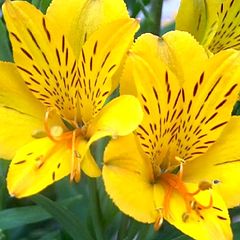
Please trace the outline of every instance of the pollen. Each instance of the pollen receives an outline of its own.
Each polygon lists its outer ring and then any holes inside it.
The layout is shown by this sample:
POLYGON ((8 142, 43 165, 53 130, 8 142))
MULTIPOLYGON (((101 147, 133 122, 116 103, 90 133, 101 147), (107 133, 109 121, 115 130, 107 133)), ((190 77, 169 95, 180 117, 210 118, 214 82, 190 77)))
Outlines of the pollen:
POLYGON ((60 126, 53 126, 52 128, 51 126, 50 133, 53 137, 57 137, 56 138, 61 136, 63 133, 63 128, 60 126))

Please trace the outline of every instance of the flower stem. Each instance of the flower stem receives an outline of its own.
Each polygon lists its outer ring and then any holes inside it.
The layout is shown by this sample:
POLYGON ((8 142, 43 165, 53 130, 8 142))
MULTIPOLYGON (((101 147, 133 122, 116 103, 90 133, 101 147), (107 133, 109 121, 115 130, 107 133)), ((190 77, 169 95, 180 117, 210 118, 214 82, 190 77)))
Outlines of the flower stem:
POLYGON ((150 9, 153 21, 150 31, 154 34, 158 35, 160 34, 161 20, 162 12, 163 0, 151 0, 151 9, 150 9))
POLYGON ((104 240, 103 231, 103 226, 102 222, 100 205, 96 179, 94 179, 88 178, 88 182, 89 196, 90 205, 92 220, 95 233, 96 237, 96 240, 104 240))

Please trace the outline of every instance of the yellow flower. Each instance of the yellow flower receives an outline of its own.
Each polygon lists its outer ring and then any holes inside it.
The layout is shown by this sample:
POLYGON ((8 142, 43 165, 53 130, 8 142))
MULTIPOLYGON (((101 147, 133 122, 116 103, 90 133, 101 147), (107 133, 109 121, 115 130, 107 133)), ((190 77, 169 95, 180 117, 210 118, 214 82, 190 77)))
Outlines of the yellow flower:
POLYGON ((150 34, 142 35, 137 41, 130 52, 127 60, 121 88, 122 93, 130 93, 138 97, 144 111, 144 118, 135 133, 114 140, 107 146, 104 156, 103 179, 108 193, 120 210, 139 221, 147 223, 154 223, 155 230, 161 226, 164 218, 186 234, 196 239, 231 239, 232 235, 227 208, 238 205, 240 193, 239 187, 240 157, 239 143, 240 129, 240 118, 231 116, 232 108, 238 94, 240 86, 240 55, 238 51, 232 50, 225 50, 209 58, 205 51, 189 33, 177 31, 166 33, 161 39, 150 34))
POLYGON ((118 97, 105 106, 104 105, 108 97, 116 87, 117 82, 112 80, 120 66, 128 48, 138 27, 137 21, 128 17, 126 7, 122 1, 94 1, 90 0, 80 1, 76 0, 66 1, 54 0, 45 16, 29 3, 22 1, 6 1, 3 7, 3 12, 12 45, 15 64, 0 62, 0 104, 1 119, 0 156, 7 159, 12 158, 7 178, 7 183, 10 194, 20 198, 39 192, 48 185, 70 174, 70 180, 80 181, 81 168, 88 176, 97 177, 102 173, 93 158, 89 149, 92 143, 105 136, 117 136, 127 135, 137 127, 142 118, 141 106, 135 97, 128 95, 118 97))
POLYGON ((181 3, 176 20, 176 29, 190 32, 201 44, 208 48, 211 52, 216 53, 224 49, 232 48, 236 49, 240 49, 240 26, 239 28, 240 20, 240 1, 234 0, 202 0, 198 1, 190 0, 182 0, 181 3))

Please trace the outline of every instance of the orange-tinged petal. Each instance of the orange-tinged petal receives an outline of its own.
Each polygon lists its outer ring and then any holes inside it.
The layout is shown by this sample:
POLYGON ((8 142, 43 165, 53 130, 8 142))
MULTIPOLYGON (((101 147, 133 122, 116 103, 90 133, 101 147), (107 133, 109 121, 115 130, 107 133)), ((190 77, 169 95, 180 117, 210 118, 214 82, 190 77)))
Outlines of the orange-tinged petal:
POLYGON ((0 124, 0 154, 1 158, 10 159, 13 157, 17 149, 27 143, 33 140, 32 134, 37 130, 43 131, 43 123, 45 107, 38 101, 35 98, 30 92, 24 83, 16 68, 13 64, 0 62, 0 82, 1 80, 0 89, 0 117, 1 115, 0 124))
POLYGON ((83 122, 87 124, 99 111, 103 106, 106 100, 113 90, 112 79, 114 74, 120 66, 123 58, 130 45, 133 40, 133 37, 139 26, 138 21, 134 19, 121 19, 113 22, 100 28, 98 31, 94 32, 87 42, 83 46, 79 60, 80 79, 76 83, 78 87, 79 95, 79 104, 83 122))
POLYGON ((87 136, 92 136, 96 142, 97 138, 94 137, 95 134, 99 135, 103 134, 103 136, 110 136, 115 137, 127 135, 136 129, 138 125, 142 120, 143 116, 142 109, 139 102, 136 97, 129 95, 123 95, 117 98, 116 98, 109 103, 105 106, 103 108, 95 118, 90 124, 87 130, 87 136))
MULTIPOLYGON (((209 204, 210 191, 211 191, 213 202, 213 207, 201 210, 197 209, 198 213, 192 210, 189 214, 186 211, 186 205, 184 200, 181 195, 174 192, 169 202, 169 211, 164 218, 184 233, 195 239, 202 240, 210 240, 215 239, 228 240, 232 239, 232 234, 230 225, 230 221, 228 213, 227 208, 224 201, 216 191, 212 190, 201 191, 196 197, 196 200, 201 204, 205 206, 209 204)), ((189 189, 196 189, 198 185, 190 184, 186 184, 189 189)))
POLYGON ((122 18, 129 18, 128 14, 127 9, 123 0, 114 0, 116 1, 106 0, 101 1, 85 0, 80 1, 78 0, 70 0, 63 2, 60 0, 53 0, 47 11, 47 17, 52 18, 61 25, 61 29, 66 35, 71 45, 74 50, 75 55, 78 56, 85 41, 98 29, 104 25, 115 20, 122 18), (66 19, 66 15, 68 16, 66 19))
POLYGON ((42 138, 33 141, 24 146, 18 150, 10 165, 7 177, 7 186, 10 194, 16 197, 20 198, 35 194, 54 182, 59 180, 70 173, 71 147, 69 147, 67 142, 60 142, 56 143, 47 138, 42 138))
POLYGON ((138 149, 137 144, 134 139, 134 135, 130 135, 128 136, 119 138, 110 142, 105 151, 103 171, 103 178, 106 190, 110 197, 119 208, 126 214, 131 216, 140 221, 150 223, 154 222, 157 216, 157 213, 153 197, 153 187, 151 183, 151 164, 144 161, 138 149))
POLYGON ((184 167, 184 179, 189 182, 198 182, 204 180, 215 183, 215 187, 220 193, 229 208, 239 205, 240 201, 239 177, 240 167, 240 154, 239 147, 240 125, 240 118, 236 116, 231 119, 218 139, 206 153, 188 164, 184 167))
POLYGON ((3 11, 13 49, 14 60, 16 63, 18 69, 28 87, 32 92, 45 106, 53 108, 63 117, 71 120, 75 119, 77 113, 76 104, 77 106, 76 83, 78 77, 77 64, 73 53, 64 34, 54 22, 48 20, 42 13, 29 3, 22 1, 6 1, 3 6, 3 11))

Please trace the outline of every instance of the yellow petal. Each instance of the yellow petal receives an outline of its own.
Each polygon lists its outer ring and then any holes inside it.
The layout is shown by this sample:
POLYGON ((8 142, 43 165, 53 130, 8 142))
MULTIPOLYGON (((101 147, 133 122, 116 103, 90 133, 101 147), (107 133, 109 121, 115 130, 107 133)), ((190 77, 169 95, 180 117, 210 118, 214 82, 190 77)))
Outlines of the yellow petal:
POLYGON ((240 158, 239 144, 240 128, 240 117, 232 117, 217 141, 205 154, 191 162, 184 167, 184 179, 189 182, 198 182, 204 180, 211 182, 216 183, 215 187, 220 193, 229 208, 239 205, 240 201, 239 199, 240 191, 239 186, 240 158))
MULTIPOLYGON (((210 240, 215 239, 228 240, 232 239, 232 234, 230 225, 230 221, 227 209, 225 204, 222 198, 214 191, 212 191, 213 203, 213 208, 199 210, 199 214, 192 210, 188 215, 186 212, 186 206, 185 202, 181 196, 175 192, 172 196, 169 202, 169 207, 170 211, 168 215, 165 216, 166 220, 168 221, 184 233, 195 239, 202 240, 210 240)), ((210 194, 208 190, 200 192, 195 199, 202 205, 207 206, 209 202, 209 198, 210 194)), ((186 184, 188 188, 195 189, 197 188, 197 183, 194 187, 194 184, 186 184)))
POLYGON ((112 200, 119 208, 122 211, 126 214, 131 216, 139 221, 150 223, 154 222, 157 216, 156 208, 154 203, 153 192, 153 187, 151 183, 151 168, 150 164, 144 161, 141 154, 139 152, 137 144, 134 139, 134 135, 130 135, 128 136, 119 138, 110 142, 106 149, 104 157, 103 178, 106 190, 112 200))
POLYGON ((120 66, 123 58, 130 45, 133 40, 133 37, 139 26, 137 20, 131 19, 121 19, 104 26, 94 33, 84 45, 81 52, 79 60, 79 69, 81 78, 77 81, 78 87, 80 110, 84 123, 87 123, 97 114, 104 104, 107 98, 112 93, 112 78, 114 74, 120 66))
POLYGON ((240 36, 240 29, 239 25, 240 17, 239 13, 240 5, 240 1, 226 0, 225 1, 221 1, 221 4, 219 4, 218 13, 218 22, 219 20, 217 31, 216 29, 214 37, 209 45, 209 49, 214 53, 219 52, 219 51, 224 49, 233 48, 239 50, 240 48, 240 42, 239 44, 240 36))
POLYGON ((76 112, 76 82, 78 78, 77 64, 73 53, 67 41, 66 37, 59 27, 54 22, 50 21, 38 10, 31 4, 23 1, 13 1, 15 2, 6 1, 3 7, 4 18, 6 22, 13 48, 14 59, 18 69, 28 87, 32 92, 45 106, 53 108, 63 117, 71 120, 75 118, 76 112))
POLYGON ((76 56, 78 56, 83 45, 86 40, 98 29, 105 24, 121 18, 128 18, 128 12, 123 0, 114 0, 116 1, 106 0, 101 1, 85 0, 80 1, 78 0, 70 0, 63 2, 60 0, 53 0, 50 6, 47 11, 47 17, 52 18, 61 25, 61 30, 65 33, 67 38, 68 38, 76 56))
POLYGON ((186 81, 191 83, 193 76, 199 75, 205 62, 209 58, 205 50, 193 37, 193 36, 186 32, 176 31, 165 33, 160 41, 160 45, 158 53, 162 59, 176 75, 180 82, 184 82, 186 81))
POLYGON ((84 140, 81 140, 76 150, 77 150, 80 155, 83 156, 82 160, 80 164, 81 164, 81 168, 84 172, 87 175, 91 177, 97 177, 101 175, 101 171, 98 166, 91 153, 89 147, 88 143, 84 140))
POLYGON ((89 126, 87 130, 87 136, 92 136, 93 139, 95 134, 103 134, 103 136, 110 136, 115 137, 127 135, 136 129, 138 125, 142 120, 143 115, 141 107, 138 100, 134 96, 128 95, 123 95, 117 98, 116 98, 109 103, 102 109, 89 126))
POLYGON ((131 93, 137 90, 137 94, 135 94, 138 98, 144 111, 144 118, 137 130, 137 136, 145 153, 153 160, 159 162, 155 164, 160 164, 165 159, 164 154, 168 152, 169 144, 175 140, 172 136, 178 126, 182 112, 182 100, 180 82, 165 63, 163 62, 159 53, 161 46, 159 38, 150 34, 141 36, 129 53, 128 59, 126 63, 125 76, 129 75, 126 80, 124 88, 122 92, 129 91, 131 93), (134 90, 131 86, 134 82, 136 90, 134 90), (130 86, 128 90, 127 88, 128 82, 130 86), (154 157, 159 154, 162 156, 154 157), (149 48, 149 52, 145 50, 149 48), (161 154, 159 150, 161 147, 161 154))
POLYGON ((71 147, 69 148, 67 142, 63 142, 55 143, 47 138, 42 138, 33 141, 19 149, 16 154, 10 165, 7 177, 7 186, 10 194, 16 197, 20 198, 35 194, 42 190, 46 187, 54 182, 59 180, 70 173, 71 147))
MULTIPOLYGON (((222 51, 210 58, 202 67, 202 71, 199 75, 193 74, 190 81, 185 81, 183 86, 185 93, 185 101, 183 107, 183 114, 182 116, 183 120, 179 135, 178 135, 182 142, 181 153, 183 159, 188 160, 192 159, 206 152, 209 147, 217 140, 225 126, 231 117, 232 108, 238 96, 240 89, 239 74, 240 69, 239 52, 232 50, 225 50, 227 51, 222 51)), ((191 66, 190 62, 187 66, 191 66)))
POLYGON ((191 0, 182 0, 180 5, 176 19, 176 29, 179 30, 186 31, 192 34, 202 45, 206 46, 210 43, 216 32, 218 25, 218 17, 217 13, 219 9, 220 5, 220 1, 212 0, 197 0, 199 1, 191 0))
POLYGON ((14 64, 0 62, 0 117, 0 158, 10 159, 13 157, 17 149, 27 143, 33 140, 32 134, 37 130, 43 130, 43 121, 45 112, 45 108, 39 101, 38 102, 25 85, 14 64))

